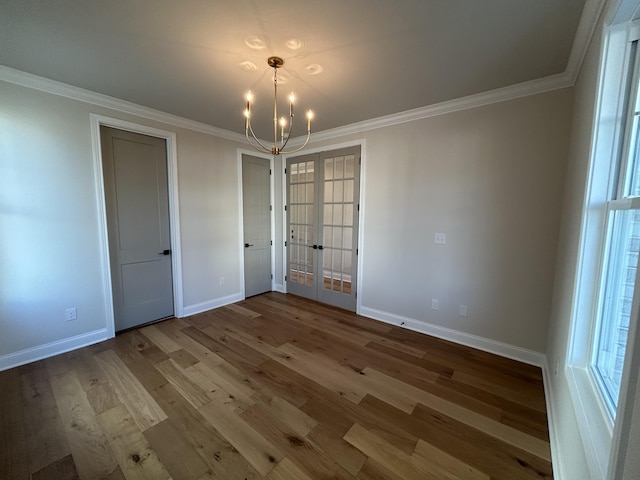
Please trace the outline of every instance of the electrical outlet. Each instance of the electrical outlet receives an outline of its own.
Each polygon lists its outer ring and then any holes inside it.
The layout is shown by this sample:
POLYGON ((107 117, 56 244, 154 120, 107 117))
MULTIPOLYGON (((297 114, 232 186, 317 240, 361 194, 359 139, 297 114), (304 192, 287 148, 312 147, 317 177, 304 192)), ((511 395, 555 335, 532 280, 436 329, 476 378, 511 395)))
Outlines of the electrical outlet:
POLYGON ((77 310, 74 306, 73 308, 70 308, 66 309, 65 316, 66 321, 70 321, 78 319, 77 318, 77 310))
POLYGON ((460 305, 459 308, 459 316, 463 317, 467 317, 468 315, 468 306, 466 305, 460 305))
POLYGON ((431 302, 431 309, 436 310, 440 309, 439 308, 439 301, 436 299, 432 299, 431 302))
POLYGON ((219 280, 219 285, 221 286, 225 284, 225 277, 220 277, 219 280))
POLYGON ((446 244, 446 234, 444 233, 435 233, 434 242, 435 244, 439 244, 443 245, 446 244))

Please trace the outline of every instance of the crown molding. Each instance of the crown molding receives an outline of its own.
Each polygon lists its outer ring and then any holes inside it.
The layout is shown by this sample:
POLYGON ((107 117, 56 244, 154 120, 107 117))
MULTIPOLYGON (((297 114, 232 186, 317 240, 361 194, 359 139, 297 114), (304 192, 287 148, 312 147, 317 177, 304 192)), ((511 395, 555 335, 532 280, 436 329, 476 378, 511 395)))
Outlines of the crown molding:
POLYGON ((603 14, 608 0, 586 0, 578 27, 575 35, 574 42, 569 58, 565 72, 570 76, 572 84, 574 86, 578 76, 588 48, 596 29, 599 20, 603 14))
POLYGON ((460 98, 356 123, 312 134, 310 141, 314 142, 332 139, 341 136, 356 134, 376 129, 469 109, 547 92, 559 89, 573 87, 575 84, 588 48, 606 4, 608 0, 586 0, 581 16, 565 71, 562 73, 460 98))
POLYGON ((339 136, 354 134, 427 118, 492 104, 573 86, 574 82, 566 72, 543 78, 456 99, 368 120, 312 134, 311 141, 315 142, 335 138, 339 136))
POLYGON ((112 97, 87 90, 4 66, 0 64, 0 80, 29 88, 110 109, 170 125, 203 133, 230 140, 244 143, 245 139, 243 135, 182 117, 153 109, 112 97))
MULTIPOLYGON (((567 65, 566 70, 562 73, 460 98, 347 125, 311 134, 311 142, 334 139, 340 137, 459 111, 574 86, 588 48, 606 4, 610 0, 586 0, 567 65)), ((8 82, 123 112, 167 124, 192 130, 230 140, 245 143, 245 137, 240 134, 206 124, 156 110, 112 97, 96 93, 0 65, 0 79, 8 82)), ((301 137, 291 138, 292 146, 301 141, 301 137)))

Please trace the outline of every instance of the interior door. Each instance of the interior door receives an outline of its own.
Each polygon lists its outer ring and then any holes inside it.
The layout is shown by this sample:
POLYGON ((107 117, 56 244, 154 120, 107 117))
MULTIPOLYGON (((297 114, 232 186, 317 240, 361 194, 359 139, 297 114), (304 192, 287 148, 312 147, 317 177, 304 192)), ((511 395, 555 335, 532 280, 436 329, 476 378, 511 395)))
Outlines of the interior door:
POLYGON ((166 150, 166 141, 162 139, 101 126, 102 154, 114 308, 116 332, 171 316, 174 312, 172 276, 166 150))
POLYGON ((296 157, 287 161, 287 229, 289 237, 287 241, 287 291, 353 311, 356 307, 358 225, 359 210, 358 206, 360 171, 360 146, 296 157))
POLYGON ((270 166, 268 160, 243 154, 242 159, 243 209, 244 255, 245 298, 272 290, 271 243, 271 216, 270 193, 270 166))

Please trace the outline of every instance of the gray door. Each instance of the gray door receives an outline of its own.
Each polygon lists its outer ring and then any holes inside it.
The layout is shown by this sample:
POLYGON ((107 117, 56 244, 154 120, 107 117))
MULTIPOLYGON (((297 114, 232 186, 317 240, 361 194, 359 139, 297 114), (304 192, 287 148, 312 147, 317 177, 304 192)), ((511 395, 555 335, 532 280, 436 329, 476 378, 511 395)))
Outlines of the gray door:
POLYGON ((287 161, 287 274, 287 291, 346 309, 356 311, 358 222, 358 207, 360 171, 360 146, 296 157, 287 161))
POLYGON ((270 166, 268 160, 242 154, 243 210, 244 257, 245 298, 272 290, 271 253, 271 217, 270 194, 270 166))
POLYGON ((172 316, 174 312, 173 297, 166 150, 166 141, 162 139, 101 126, 102 153, 114 310, 116 331, 122 330, 172 316))

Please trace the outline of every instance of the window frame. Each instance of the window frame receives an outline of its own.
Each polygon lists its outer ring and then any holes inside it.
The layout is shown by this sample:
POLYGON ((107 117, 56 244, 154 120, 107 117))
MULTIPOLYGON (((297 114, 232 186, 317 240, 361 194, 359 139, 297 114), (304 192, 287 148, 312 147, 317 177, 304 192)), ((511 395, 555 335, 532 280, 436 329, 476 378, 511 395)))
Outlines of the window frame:
MULTIPOLYGON (((623 203, 628 201, 619 197, 619 188, 624 186, 625 182, 618 182, 620 159, 625 149, 624 134, 628 123, 626 101, 632 97, 627 95, 627 83, 629 78, 633 40, 640 40, 640 21, 605 27, 602 49, 588 173, 581 227, 580 246, 572 314, 572 324, 566 362, 566 371, 569 389, 590 469, 595 478, 605 478, 609 467, 615 420, 593 368, 595 338, 599 327, 598 317, 602 307, 601 291, 604 277, 603 260, 607 254, 607 239, 611 226, 608 220, 611 211, 630 206, 623 203)), ((637 311, 640 298, 640 288, 635 288, 633 307, 637 311)), ((634 340, 629 336, 628 343, 634 340)))

